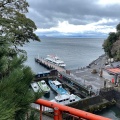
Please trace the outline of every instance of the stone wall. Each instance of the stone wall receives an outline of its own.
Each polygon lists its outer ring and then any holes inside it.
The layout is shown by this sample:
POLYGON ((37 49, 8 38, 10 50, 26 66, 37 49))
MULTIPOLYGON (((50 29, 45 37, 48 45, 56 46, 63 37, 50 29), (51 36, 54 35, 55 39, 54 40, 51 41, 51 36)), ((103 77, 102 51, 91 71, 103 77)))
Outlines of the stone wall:
POLYGON ((115 102, 118 108, 119 107, 120 109, 120 88, 118 87, 114 88, 105 88, 100 90, 100 95, 106 99, 111 102, 115 102))
POLYGON ((109 106, 110 104, 108 103, 110 102, 104 99, 100 96, 95 96, 93 97, 87 98, 80 100, 80 101, 73 104, 70 104, 69 106, 74 108, 87 111, 92 112, 96 111, 101 110, 105 107, 109 106))

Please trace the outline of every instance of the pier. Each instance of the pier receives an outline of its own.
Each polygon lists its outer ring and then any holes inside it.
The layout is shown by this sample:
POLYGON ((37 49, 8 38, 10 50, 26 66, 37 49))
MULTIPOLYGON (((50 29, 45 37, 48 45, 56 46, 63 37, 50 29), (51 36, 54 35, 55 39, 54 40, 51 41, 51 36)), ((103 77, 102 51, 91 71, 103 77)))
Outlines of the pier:
POLYGON ((48 62, 43 58, 35 58, 35 61, 41 65, 48 69, 54 69, 60 72, 65 72, 67 71, 63 68, 49 62, 48 62))
POLYGON ((106 59, 106 57, 104 54, 97 59, 91 63, 87 66, 83 68, 80 68, 72 70, 67 70, 51 63, 46 61, 45 59, 41 58, 39 59, 35 58, 35 61, 41 65, 49 69, 53 70, 55 69, 58 73, 56 74, 56 78, 61 82, 67 86, 67 88, 75 93, 75 92, 80 94, 84 97, 86 97, 99 94, 100 89, 106 87, 111 87, 114 85, 106 78, 106 74, 108 77, 108 75, 104 69, 103 69, 102 73, 104 74, 101 76, 99 75, 100 73, 101 68, 104 68, 105 63, 106 59), (94 73, 91 71, 95 70, 96 72, 94 73))
POLYGON ((86 97, 94 95, 99 94, 100 89, 104 87, 105 87, 104 84, 105 80, 106 82, 106 87, 112 87, 112 85, 107 81, 106 80, 104 77, 100 77, 99 74, 100 65, 101 66, 103 66, 104 62, 102 62, 102 65, 100 61, 105 61, 105 57, 104 56, 100 56, 99 59, 96 60, 89 65, 89 67, 80 68, 73 70, 67 70, 64 68, 62 68, 58 66, 46 61, 45 59, 41 58, 39 59, 35 58, 35 61, 46 68, 50 70, 54 70, 55 69, 58 73, 56 74, 56 78, 61 82, 66 85, 68 89, 69 87, 69 90, 75 93, 77 93, 81 95, 82 97, 86 97), (92 73, 90 72, 94 69, 96 69, 97 73, 92 73))
POLYGON ((66 87, 70 89, 68 90, 73 93, 75 93, 81 97, 85 98, 89 96, 92 96, 94 94, 90 89, 92 88, 87 88, 82 85, 75 80, 74 80, 73 76, 72 78, 69 74, 62 73, 58 73, 62 76, 62 78, 58 76, 57 80, 58 80, 62 83, 63 83, 64 86, 64 83, 66 87))
POLYGON ((46 68, 52 71, 53 70, 55 70, 55 77, 54 77, 50 75, 45 77, 37 77, 35 80, 35 81, 39 81, 40 79, 41 78, 41 79, 45 78, 44 79, 47 83, 48 79, 49 78, 53 77, 51 78, 59 80, 61 83, 64 83, 62 84, 68 88, 70 92, 77 93, 79 96, 84 98, 94 94, 95 93, 91 91, 89 87, 87 88, 82 85, 75 80, 74 77, 73 78, 70 74, 70 71, 65 69, 65 68, 60 67, 49 62, 48 62, 42 58, 39 59, 35 58, 35 61, 46 68), (57 70, 57 74, 56 72, 57 70))

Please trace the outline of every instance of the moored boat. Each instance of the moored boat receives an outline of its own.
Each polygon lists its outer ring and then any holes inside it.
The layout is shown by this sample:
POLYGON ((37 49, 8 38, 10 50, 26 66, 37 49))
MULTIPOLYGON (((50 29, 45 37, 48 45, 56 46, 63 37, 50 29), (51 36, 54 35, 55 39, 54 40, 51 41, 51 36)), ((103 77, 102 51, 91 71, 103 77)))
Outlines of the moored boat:
POLYGON ((38 84, 41 90, 46 93, 50 92, 50 88, 49 87, 44 80, 42 80, 38 82, 38 84))
POLYGON ((62 86, 62 85, 59 81, 55 80, 48 80, 48 82, 51 88, 56 92, 61 95, 64 94, 68 94, 67 90, 65 90, 62 86))
POLYGON ((58 56, 54 55, 47 55, 47 58, 46 56, 45 60, 54 64, 61 67, 65 67, 67 65, 64 63, 65 62, 61 60, 58 56))
MULTIPOLYGON (((49 101, 57 103, 64 105, 67 105, 77 102, 81 100, 81 98, 76 95, 72 94, 65 94, 63 95, 59 95, 57 96, 52 100, 49 101)), ((42 109, 43 111, 52 112, 53 112, 53 109, 45 106, 43 106, 42 109)), ((31 106, 36 109, 39 109, 40 111, 40 108, 38 104, 32 103, 31 106)))
POLYGON ((32 82, 34 83, 31 83, 31 86, 34 92, 41 92, 41 90, 37 83, 36 82, 32 82))
POLYGON ((66 105, 77 102, 78 101, 82 99, 76 95, 72 94, 65 94, 63 95, 58 95, 52 100, 51 101, 51 102, 55 102, 61 104, 66 105))

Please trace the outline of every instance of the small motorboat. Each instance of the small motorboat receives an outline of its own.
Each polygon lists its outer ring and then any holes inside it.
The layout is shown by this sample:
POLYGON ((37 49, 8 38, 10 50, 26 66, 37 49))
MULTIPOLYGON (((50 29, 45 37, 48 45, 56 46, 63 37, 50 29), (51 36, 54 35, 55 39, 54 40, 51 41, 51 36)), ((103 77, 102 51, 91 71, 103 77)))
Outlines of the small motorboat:
POLYGON ((59 81, 55 80, 49 80, 48 82, 51 88, 56 92, 61 95, 64 94, 68 94, 67 90, 65 90, 62 86, 62 85, 59 81))
POLYGON ((31 83, 31 86, 34 92, 41 92, 41 90, 37 83, 38 82, 35 82, 31 83))
POLYGON ((49 87, 44 80, 42 80, 38 82, 38 84, 41 90, 46 93, 50 92, 50 88, 49 87))

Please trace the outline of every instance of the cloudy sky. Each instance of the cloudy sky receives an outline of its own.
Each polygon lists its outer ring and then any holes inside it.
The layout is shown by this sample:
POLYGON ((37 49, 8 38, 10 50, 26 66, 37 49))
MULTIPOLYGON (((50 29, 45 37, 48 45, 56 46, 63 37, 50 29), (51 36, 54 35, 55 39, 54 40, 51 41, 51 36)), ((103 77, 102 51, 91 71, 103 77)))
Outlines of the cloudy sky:
POLYGON ((115 28, 118 23, 119 25, 120 19, 120 0, 27 0, 30 6, 29 9, 29 13, 26 15, 34 21, 38 28, 36 31, 37 34, 41 36, 72 36, 85 37, 83 36, 92 37, 102 37, 106 36, 110 32, 115 32, 115 28))

